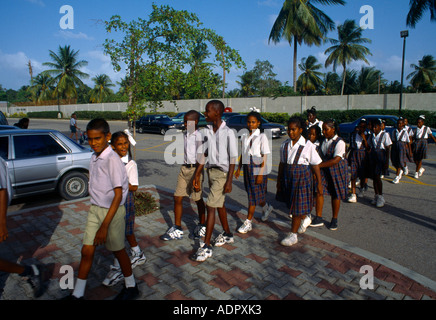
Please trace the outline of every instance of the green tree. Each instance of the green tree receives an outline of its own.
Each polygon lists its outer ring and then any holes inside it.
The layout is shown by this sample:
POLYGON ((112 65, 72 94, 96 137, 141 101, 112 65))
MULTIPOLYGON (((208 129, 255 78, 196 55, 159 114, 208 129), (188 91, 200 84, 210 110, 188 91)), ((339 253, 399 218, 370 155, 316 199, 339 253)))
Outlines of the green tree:
POLYGON ((94 88, 90 91, 90 102, 95 103, 101 103, 110 96, 113 92, 111 88, 115 86, 112 82, 109 76, 105 74, 101 74, 97 75, 91 79, 95 84, 94 88))
POLYGON ((40 104, 44 101, 48 101, 53 99, 53 93, 54 87, 51 85, 53 81, 49 75, 45 73, 41 73, 34 77, 33 77, 31 81, 31 85, 28 89, 32 95, 32 99, 36 104, 40 104))
POLYGON ((294 45, 293 62, 293 81, 294 91, 297 91, 296 83, 297 81, 297 47, 304 43, 309 46, 315 45, 320 46, 328 31, 334 30, 335 25, 332 19, 313 4, 332 5, 344 5, 346 1, 340 0, 285 0, 277 18, 274 23, 268 40, 277 43, 282 39, 287 40, 291 46, 294 45))
POLYGON ((381 88, 385 86, 387 82, 383 77, 383 73, 379 70, 374 67, 362 67, 357 77, 357 86, 359 94, 376 94, 380 91, 381 93, 381 88))
POLYGON ((326 95, 339 95, 341 91, 342 82, 339 76, 336 72, 327 72, 324 77, 323 81, 324 93, 326 95))
POLYGON ((77 97, 77 87, 83 86, 82 78, 87 78, 90 76, 79 69, 88 65, 88 62, 84 60, 78 60, 79 51, 72 50, 69 45, 63 47, 59 46, 57 54, 50 50, 50 56, 53 62, 46 62, 42 64, 51 68, 42 72, 52 77, 55 88, 53 92, 55 98, 73 98, 77 97))
POLYGON ((415 28, 416 24, 420 21, 424 13, 428 10, 430 11, 430 20, 432 21, 436 21, 436 1, 434 0, 410 0, 409 7, 409 11, 407 16, 406 25, 415 28))
POLYGON ((366 55, 372 55, 369 49, 361 44, 366 43, 371 43, 371 40, 366 38, 362 38, 362 33, 363 29, 361 27, 357 26, 355 20, 346 20, 343 24, 338 26, 338 39, 329 39, 330 43, 334 45, 325 51, 325 54, 330 54, 326 60, 325 65, 327 67, 333 63, 333 71, 335 71, 338 64, 342 65, 343 69, 343 76, 341 94, 342 96, 344 94, 344 90, 346 78, 346 67, 352 60, 362 60, 368 64, 370 64, 366 58, 366 55))
POLYGON ((308 94, 319 90, 323 82, 321 78, 324 74, 318 70, 322 69, 322 64, 319 64, 317 59, 311 55, 306 58, 302 59, 300 65, 299 63, 299 68, 302 73, 300 75, 297 81, 297 86, 301 92, 307 96, 308 94))
POLYGON ((419 59, 418 65, 414 64, 411 64, 411 68, 415 70, 406 77, 409 79, 412 86, 416 92, 426 92, 431 91, 432 87, 436 86, 436 61, 432 55, 425 55, 420 61, 419 59))
POLYGON ((243 97, 247 97, 252 96, 256 94, 256 76, 255 71, 252 70, 244 72, 241 76, 237 76, 241 79, 240 80, 235 82, 240 85, 240 96, 243 97))

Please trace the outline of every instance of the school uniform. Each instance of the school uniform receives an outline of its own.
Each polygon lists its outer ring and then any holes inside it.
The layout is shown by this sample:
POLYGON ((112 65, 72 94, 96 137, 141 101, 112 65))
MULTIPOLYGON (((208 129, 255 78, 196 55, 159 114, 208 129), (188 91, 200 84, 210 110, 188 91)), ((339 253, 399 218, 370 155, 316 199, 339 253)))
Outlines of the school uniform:
POLYGON ((350 179, 353 180, 359 178, 362 182, 365 178, 367 155, 367 151, 362 137, 356 131, 351 135, 350 146, 350 151, 348 157, 348 163, 351 169, 351 174, 350 179))
MULTIPOLYGON (((184 132, 184 162, 181 167, 179 173, 175 192, 173 196, 187 197, 191 197, 191 199, 195 201, 199 201, 202 197, 202 190, 198 191, 198 192, 194 190, 192 185, 196 168, 197 156, 197 151, 201 144, 201 135, 200 131, 196 130, 193 132, 184 132)), ((203 173, 201 173, 200 180, 201 186, 203 182, 203 173)))
POLYGON ((370 177, 373 178, 376 176, 380 176, 384 175, 385 176, 389 175, 387 167, 385 170, 385 164, 387 160, 386 158, 387 156, 386 149, 393 144, 388 133, 381 131, 377 136, 373 132, 369 138, 368 143, 370 147, 369 159, 370 177))
MULTIPOLYGON (((134 192, 129 190, 127 194, 125 205, 126 209, 126 216, 125 218, 126 222, 126 235, 132 235, 133 233, 135 217, 134 194, 134 192)), ((137 163, 127 155, 121 159, 125 166, 126 171, 128 179, 128 183, 133 186, 138 186, 139 184, 138 174, 137 163)))
POLYGON ((342 199, 342 200, 347 198, 348 177, 348 165, 345 157, 346 145, 342 138, 341 138, 336 135, 331 139, 325 139, 321 146, 322 157, 323 161, 327 161, 338 156, 342 158, 337 164, 331 167, 321 169, 321 175, 324 194, 330 195, 335 198, 342 199))
POLYGON ((119 206, 109 226, 105 246, 110 251, 118 251, 125 248, 125 217, 126 211, 124 205, 126 201, 128 190, 128 180, 126 170, 118 154, 109 146, 98 156, 94 153, 91 158, 89 170, 89 190, 91 206, 88 213, 87 221, 83 241, 83 245, 93 245, 96 234, 105 218, 114 198, 114 189, 120 187, 122 190, 122 198, 119 206))
POLYGON ((206 203, 207 206, 215 208, 220 208, 224 206, 225 199, 224 188, 229 172, 229 168, 230 164, 236 164, 238 155, 238 150, 236 137, 233 130, 228 127, 223 120, 216 133, 213 129, 213 125, 208 125, 202 131, 204 139, 204 144, 202 146, 205 150, 200 147, 197 151, 206 155, 207 159, 205 166, 209 182, 209 189, 210 191, 206 203))
POLYGON ((297 143, 293 144, 291 138, 282 143, 280 150, 280 161, 283 165, 283 174, 280 178, 282 191, 285 196, 285 202, 290 210, 290 214, 297 216, 302 216, 310 214, 313 206, 313 176, 309 165, 318 165, 323 161, 318 153, 314 144, 301 137, 297 143))
POLYGON ((260 204, 266 202, 267 186, 268 176, 267 174, 269 170, 267 161, 263 165, 263 178, 261 184, 256 184, 256 176, 258 176, 264 160, 264 155, 270 155, 271 152, 268 139, 264 133, 261 133, 259 129, 257 129, 250 135, 249 133, 245 133, 241 136, 242 166, 244 178, 244 186, 247 193, 248 194, 249 206, 259 205, 260 204))
POLYGON ((396 128, 392 133, 391 139, 393 143, 392 145, 391 156, 392 165, 397 168, 405 168, 407 165, 407 161, 411 161, 409 154, 409 147, 408 145, 410 141, 410 137, 405 128, 400 131, 396 128))
POLYGON ((428 127, 423 125, 420 129, 417 127, 415 132, 413 135, 413 140, 412 147, 413 157, 414 161, 421 161, 427 157, 428 141, 429 135, 432 135, 432 130, 428 127))
POLYGON ((307 129, 307 130, 311 127, 315 125, 318 125, 319 126, 321 130, 321 135, 322 133, 322 131, 323 121, 321 121, 317 119, 313 122, 314 123, 308 122, 307 129))

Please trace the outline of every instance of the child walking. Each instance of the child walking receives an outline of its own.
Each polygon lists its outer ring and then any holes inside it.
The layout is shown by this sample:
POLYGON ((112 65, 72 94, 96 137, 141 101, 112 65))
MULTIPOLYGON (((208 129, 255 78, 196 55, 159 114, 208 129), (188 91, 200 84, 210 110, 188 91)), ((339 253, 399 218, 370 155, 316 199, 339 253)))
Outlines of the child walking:
MULTIPOLYGON (((134 193, 138 188, 139 183, 137 165, 131 156, 130 143, 130 136, 124 132, 119 131, 113 134, 111 138, 111 145, 113 149, 119 156, 124 164, 128 179, 128 191, 125 205, 126 209, 126 215, 125 219, 126 223, 126 228, 125 230, 126 238, 130 246, 131 263, 132 269, 139 265, 146 263, 146 258, 143 252, 138 245, 134 232, 135 213, 134 198, 134 193)), ((107 286, 112 286, 118 283, 124 277, 118 261, 115 257, 114 264, 110 266, 110 270, 102 283, 107 286)))
POLYGON ((409 135, 404 125, 404 120, 401 116, 397 122, 397 128, 390 134, 392 135, 391 139, 393 143, 392 147, 391 158, 392 164, 396 169, 396 176, 392 182, 397 185, 402 177, 403 173, 406 175, 408 174, 407 163, 408 159, 411 158, 411 148, 410 143, 411 143, 409 135))
POLYGON ((134 299, 140 294, 132 270, 130 259, 125 248, 125 219, 126 211, 124 206, 128 191, 128 179, 125 167, 120 158, 109 145, 111 135, 108 123, 103 119, 98 118, 90 121, 87 126, 87 134, 90 147, 94 152, 92 156, 89 171, 89 191, 91 198, 91 205, 88 214, 81 253, 81 259, 74 291, 65 299, 83 299, 88 276, 92 266, 96 246, 104 244, 108 250, 112 251, 119 262, 125 281, 125 286, 115 299, 120 300, 134 299))
POLYGON ((206 217, 205 212, 205 204, 202 197, 203 172, 200 173, 200 190, 198 191, 193 190, 193 182, 195 170, 198 164, 197 159, 197 150, 201 142, 201 134, 198 130, 198 123, 201 115, 195 110, 189 110, 184 116, 184 125, 186 129, 184 133, 184 163, 181 167, 178 176, 176 190, 174 194, 174 208, 175 220, 174 225, 169 228, 160 238, 165 241, 182 239, 184 234, 182 229, 181 222, 183 211, 183 207, 182 202, 184 197, 191 197, 195 202, 197 206, 199 217, 199 223, 193 231, 194 238, 199 238, 204 236, 206 231, 205 221, 206 217))
POLYGON ((210 191, 206 203, 206 210, 207 214, 206 225, 206 232, 203 244, 191 258, 196 261, 203 261, 212 256, 211 237, 214 229, 215 221, 215 210, 217 210, 221 224, 224 230, 214 241, 214 246, 221 246, 227 243, 233 243, 234 239, 229 227, 227 219, 227 212, 224 205, 225 201, 225 194, 232 192, 232 182, 233 174, 238 155, 237 141, 234 133, 221 118, 224 111, 224 104, 218 100, 213 100, 207 103, 205 113, 206 121, 212 123, 203 130, 206 141, 204 146, 206 150, 199 149, 200 156, 202 157, 199 164, 196 169, 193 185, 195 190, 199 191, 201 187, 201 173, 204 167, 206 167, 209 183, 209 187, 210 191), (206 157, 208 161, 205 163, 206 157))
POLYGON ((292 246, 298 242, 297 233, 303 220, 310 215, 313 205, 313 177, 312 172, 315 174, 317 183, 317 192, 322 195, 321 173, 318 165, 322 163, 322 160, 318 153, 314 144, 308 140, 307 142, 302 135, 304 125, 302 117, 291 117, 288 122, 288 133, 289 139, 282 143, 280 150, 280 160, 277 183, 277 192, 284 194, 286 198, 286 202, 292 216, 291 232, 280 242, 284 246, 292 246))
POLYGON ((389 153, 392 142, 388 133, 382 131, 382 120, 378 119, 372 121, 373 132, 369 138, 368 145, 370 150, 369 155, 369 161, 370 175, 373 180, 374 191, 375 193, 374 199, 371 203, 375 205, 379 208, 384 206, 385 202, 383 195, 382 176, 386 175, 389 167, 389 153))
POLYGON ((237 170, 235 172, 235 179, 239 178, 241 169, 243 169, 245 189, 248 195, 248 215, 242 226, 238 230, 238 232, 244 234, 252 230, 252 220, 257 204, 261 207, 263 212, 262 221, 266 221, 273 208, 271 205, 266 202, 268 174, 268 168, 266 168, 268 155, 271 153, 267 137, 263 132, 261 125, 261 117, 258 112, 252 111, 247 116, 247 125, 248 133, 244 133, 241 138, 241 147, 242 153, 237 170))
POLYGON ((421 177, 425 170, 422 166, 422 160, 427 158, 428 138, 431 137, 436 144, 436 139, 433 135, 431 129, 425 125, 425 115, 419 115, 417 123, 417 128, 413 135, 413 141, 412 145, 413 157, 416 167, 416 172, 415 170, 414 178, 419 179, 417 178, 421 177))
MULTIPOLYGON (((323 161, 319 166, 321 170, 321 174, 323 189, 323 193, 317 195, 320 207, 323 207, 324 199, 323 194, 330 195, 333 215, 329 227, 330 230, 337 230, 337 221, 341 200, 347 199, 348 173, 347 162, 345 158, 346 145, 342 138, 337 135, 337 127, 336 123, 332 118, 323 122, 323 134, 325 138, 321 146, 322 157, 323 161)), ((323 226, 322 215, 322 211, 316 213, 317 215, 313 220, 310 226, 315 227, 323 226)))
POLYGON ((366 171, 367 151, 368 145, 366 135, 367 123, 366 119, 362 118, 356 128, 356 131, 351 134, 350 145, 350 149, 348 157, 348 163, 351 169, 351 194, 348 198, 347 201, 351 203, 357 203, 356 186, 356 182, 359 178, 361 185, 361 190, 365 189, 366 183, 366 171))

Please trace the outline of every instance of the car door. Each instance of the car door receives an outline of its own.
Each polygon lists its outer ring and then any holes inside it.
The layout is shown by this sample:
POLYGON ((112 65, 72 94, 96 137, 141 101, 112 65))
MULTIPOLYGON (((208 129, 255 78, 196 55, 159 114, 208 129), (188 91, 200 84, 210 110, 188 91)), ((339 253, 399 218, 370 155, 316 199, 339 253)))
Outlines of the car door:
POLYGON ((15 184, 13 186, 17 195, 29 194, 42 191, 55 190, 57 177, 64 167, 71 166, 72 162, 71 154, 62 146, 58 142, 57 138, 53 137, 50 133, 42 133, 40 134, 22 134, 13 136, 12 140, 13 150, 13 155, 12 160, 13 164, 15 184))

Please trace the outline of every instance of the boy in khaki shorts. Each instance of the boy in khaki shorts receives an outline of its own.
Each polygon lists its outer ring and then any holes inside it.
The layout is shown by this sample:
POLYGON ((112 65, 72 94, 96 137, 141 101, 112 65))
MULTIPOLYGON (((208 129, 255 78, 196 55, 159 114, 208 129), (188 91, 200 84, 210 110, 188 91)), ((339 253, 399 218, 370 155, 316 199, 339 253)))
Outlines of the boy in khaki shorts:
POLYGON ((206 166, 209 182, 209 187, 210 191, 206 202, 207 212, 206 233, 204 243, 191 258, 196 261, 203 261, 212 256, 211 237, 214 229, 215 221, 215 208, 218 212, 220 221, 224 231, 214 240, 214 246, 221 246, 225 244, 234 242, 233 235, 230 231, 227 219, 227 212, 224 205, 225 199, 225 194, 232 192, 232 179, 234 170, 238 155, 237 141, 234 133, 221 118, 224 111, 224 104, 218 100, 213 100, 206 104, 205 118, 207 122, 212 122, 203 132, 206 150, 198 149, 202 157, 196 169, 194 181, 194 190, 200 190, 200 173, 204 166, 206 166), (206 157, 208 161, 205 165, 206 157))
MULTIPOLYGON (((198 130, 198 123, 201 115, 195 110, 189 110, 184 116, 184 126, 187 129, 184 134, 184 164, 181 166, 177 182, 176 190, 174 194, 174 208, 175 220, 174 225, 169 228, 160 238, 165 241, 172 240, 179 240, 183 238, 183 231, 181 225, 181 220, 183 212, 183 207, 182 203, 184 197, 189 197, 196 202, 199 216, 199 223, 194 232, 194 238, 199 238, 205 235, 206 230, 205 223, 205 205, 203 200, 201 187, 199 191, 195 191, 192 186, 194 177, 195 170, 197 165, 197 149, 201 142, 200 133, 198 130)), ((203 174, 200 175, 201 186, 203 181, 203 174)))
POLYGON ((92 156, 89 171, 89 188, 91 206, 89 210, 84 236, 80 262, 76 284, 73 293, 66 299, 83 299, 87 278, 93 262, 95 250, 98 245, 105 244, 106 248, 114 253, 120 264, 125 280, 125 286, 115 299, 122 300, 135 299, 139 293, 132 271, 130 259, 125 248, 125 203, 128 190, 128 180, 126 171, 120 158, 109 145, 111 137, 108 123, 103 119, 92 119, 87 126, 88 143, 94 152, 92 156))

